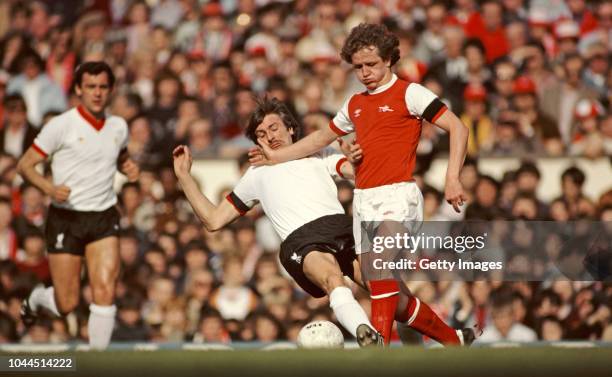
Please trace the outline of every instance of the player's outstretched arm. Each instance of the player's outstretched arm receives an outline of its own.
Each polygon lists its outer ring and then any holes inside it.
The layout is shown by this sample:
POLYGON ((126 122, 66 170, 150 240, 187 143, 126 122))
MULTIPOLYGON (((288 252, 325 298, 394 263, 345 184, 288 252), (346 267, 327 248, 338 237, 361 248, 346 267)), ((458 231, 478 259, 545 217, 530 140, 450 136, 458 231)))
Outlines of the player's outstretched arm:
POLYGON ((316 131, 295 143, 289 146, 274 150, 268 146, 265 142, 259 141, 260 147, 252 148, 249 152, 250 163, 255 166, 268 165, 272 165, 301 158, 306 157, 317 152, 330 144, 335 140, 337 136, 331 129, 327 127, 316 131))
POLYGON ((216 231, 238 218, 240 214, 226 199, 216 206, 204 195, 200 191, 195 179, 191 176, 190 171, 192 163, 192 156, 188 147, 184 146, 179 146, 173 151, 174 167, 175 173, 188 200, 198 217, 203 223, 205 227, 208 231, 216 231))
POLYGON ((51 196, 53 200, 59 203, 65 202, 68 198, 70 194, 70 188, 64 185, 54 186, 52 182, 40 174, 35 167, 46 159, 46 157, 42 155, 34 147, 30 147, 20 159, 17 166, 18 173, 27 180, 46 194, 51 196))
POLYGON ((469 130, 451 110, 446 110, 435 122, 435 124, 450 133, 450 144, 449 159, 446 176, 445 194, 445 198, 449 204, 453 205, 456 212, 460 213, 460 207, 465 202, 466 198, 462 185, 459 180, 459 174, 464 162, 466 153, 469 130))

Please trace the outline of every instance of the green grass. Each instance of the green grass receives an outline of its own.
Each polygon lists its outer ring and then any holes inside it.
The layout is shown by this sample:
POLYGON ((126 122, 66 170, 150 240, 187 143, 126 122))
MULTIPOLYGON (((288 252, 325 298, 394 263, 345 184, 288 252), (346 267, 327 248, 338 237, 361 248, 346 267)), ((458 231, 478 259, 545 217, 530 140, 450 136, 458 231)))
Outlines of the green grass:
POLYGON ((250 350, 228 351, 182 351, 120 352, 116 351, 76 353, 77 372, 46 372, 11 374, 3 375, 40 375, 85 376, 89 377, 108 376, 150 377, 161 375, 177 377, 194 376, 202 377, 215 376, 259 376, 268 377, 279 376, 288 377, 299 376, 318 377, 329 376, 340 377, 375 376, 379 377, 396 376, 414 377, 429 376, 443 377, 448 376, 517 376, 524 377, 549 376, 553 377, 576 376, 583 377, 612 376, 612 348, 571 349, 553 348, 510 348, 502 349, 480 348, 462 349, 456 348, 428 350, 416 347, 405 348, 334 351, 319 350, 311 351, 262 351, 250 350))

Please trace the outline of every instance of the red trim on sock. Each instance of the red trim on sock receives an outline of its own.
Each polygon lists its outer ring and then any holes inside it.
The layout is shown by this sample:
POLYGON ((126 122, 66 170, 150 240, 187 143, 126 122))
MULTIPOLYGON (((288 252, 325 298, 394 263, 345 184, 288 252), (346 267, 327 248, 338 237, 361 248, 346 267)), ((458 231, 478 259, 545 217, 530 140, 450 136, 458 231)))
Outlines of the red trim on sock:
POLYGON ((399 284, 396 280, 389 279, 387 280, 374 280, 369 282, 370 288, 371 296, 377 296, 383 294, 399 292, 400 291, 399 284))
POLYGON ((390 341, 392 328, 399 298, 399 293, 388 297, 372 299, 371 304, 371 322, 374 327, 383 337, 385 344, 389 345, 390 341))
POLYGON ((389 279, 391 280, 377 280, 369 282, 372 299, 371 302, 371 317, 372 324, 377 331, 383 336, 385 344, 389 344, 391 337, 391 333, 399 298, 399 283, 395 280, 389 279), (386 294, 391 294, 390 296, 378 298, 373 298, 376 296, 383 295, 386 294))
MULTIPOLYGON (((460 345, 461 343, 456 330, 447 325, 427 304, 422 301, 420 301, 419 311, 410 326, 422 334, 427 336, 435 340, 444 345, 460 345)), ((413 315, 414 307, 416 304, 416 299, 411 297, 406 308, 398 319, 404 322, 408 320, 413 315)))

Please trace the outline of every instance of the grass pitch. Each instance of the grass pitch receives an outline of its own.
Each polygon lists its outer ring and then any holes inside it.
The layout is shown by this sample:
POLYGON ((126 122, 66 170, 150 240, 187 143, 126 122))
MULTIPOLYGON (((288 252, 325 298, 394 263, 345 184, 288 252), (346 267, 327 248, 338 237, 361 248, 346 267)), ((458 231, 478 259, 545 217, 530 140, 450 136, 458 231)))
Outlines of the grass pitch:
POLYGON ((525 377, 548 376, 558 377, 571 376, 587 377, 612 376, 612 348, 565 349, 561 348, 472 348, 424 349, 417 346, 391 349, 341 350, 293 350, 271 351, 248 350, 226 351, 131 351, 75 352, 77 372, 22 372, 18 374, 0 373, 4 376, 49 375, 100 377, 104 376, 117 377, 121 376, 138 377, 167 376, 179 377, 196 376, 201 377, 216 376, 315 377, 332 376, 337 377, 376 376, 380 377, 397 376, 413 377, 430 376, 442 377, 447 376, 516 376, 525 377))

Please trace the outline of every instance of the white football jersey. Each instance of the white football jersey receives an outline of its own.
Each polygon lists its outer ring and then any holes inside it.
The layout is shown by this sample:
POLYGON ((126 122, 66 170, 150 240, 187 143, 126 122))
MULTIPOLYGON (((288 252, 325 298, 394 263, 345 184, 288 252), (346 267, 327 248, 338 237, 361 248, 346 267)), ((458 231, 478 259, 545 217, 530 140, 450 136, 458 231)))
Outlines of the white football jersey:
POLYGON ((327 149, 314 156, 270 166, 250 167, 227 198, 242 215, 259 202, 272 224, 276 231, 283 240, 296 229, 309 222, 324 216, 336 214, 343 214, 344 210, 337 198, 337 188, 332 176, 340 176, 339 168, 346 159, 342 154, 336 154, 331 149, 327 149))
POLYGON ((44 156, 50 158, 54 185, 64 185, 70 188, 71 192, 67 201, 63 203, 53 203, 54 206, 79 211, 103 211, 116 204, 117 198, 113 188, 113 183, 117 168, 117 163, 120 152, 127 146, 128 138, 128 129, 125 120, 116 116, 110 116, 103 120, 97 120, 87 113, 80 106, 67 111, 55 117, 44 126, 34 141, 33 147, 44 156))

